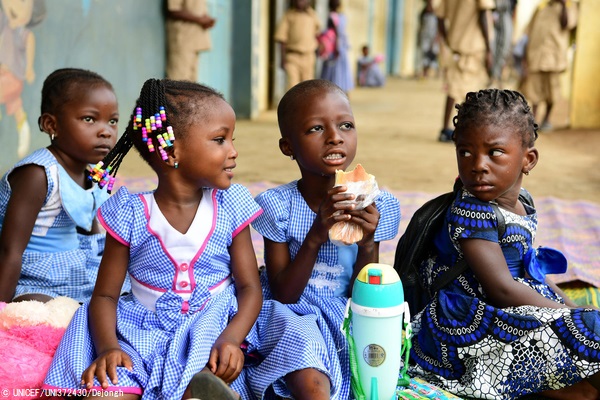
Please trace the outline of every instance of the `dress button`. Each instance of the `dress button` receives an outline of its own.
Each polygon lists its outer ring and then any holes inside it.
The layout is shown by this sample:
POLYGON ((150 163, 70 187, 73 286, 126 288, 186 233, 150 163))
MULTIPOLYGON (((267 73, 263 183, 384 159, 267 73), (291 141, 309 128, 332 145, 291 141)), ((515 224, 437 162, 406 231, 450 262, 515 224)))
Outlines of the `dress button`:
POLYGON ((188 264, 186 263, 182 263, 179 267, 181 271, 185 271, 184 272, 188 270, 188 264))
POLYGON ((179 283, 179 286, 183 288, 186 288, 188 286, 188 282, 187 281, 183 281, 179 283))

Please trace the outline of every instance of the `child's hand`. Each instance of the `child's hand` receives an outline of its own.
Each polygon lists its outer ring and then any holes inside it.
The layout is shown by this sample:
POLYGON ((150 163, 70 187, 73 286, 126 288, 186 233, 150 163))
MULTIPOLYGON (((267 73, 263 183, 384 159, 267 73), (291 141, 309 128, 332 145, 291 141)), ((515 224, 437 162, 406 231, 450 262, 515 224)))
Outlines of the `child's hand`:
POLYGON ((361 210, 353 210, 346 213, 351 216, 350 222, 357 224, 363 229, 363 238, 358 243, 359 246, 370 245, 374 242, 374 234, 379 222, 380 215, 374 203, 373 203, 361 210))
POLYGON ((227 338, 219 337, 211 349, 209 360, 207 365, 211 372, 224 381, 229 384, 235 380, 241 372, 244 362, 244 357, 239 345, 227 338))
POLYGON ((130 370, 133 368, 133 363, 129 355, 120 349, 111 349, 100 354, 96 359, 83 373, 81 383, 83 385, 88 389, 92 388, 94 380, 94 376, 96 376, 103 389, 107 389, 109 385, 107 378, 107 372, 111 382, 115 386, 118 382, 116 367, 118 366, 122 366, 130 370))
POLYGON ((351 193, 345 193, 348 187, 341 185, 343 186, 336 186, 328 190, 327 195, 320 206, 311 230, 313 230, 318 236, 321 243, 325 243, 329 237, 329 230, 336 222, 345 221, 349 221, 351 218, 350 211, 354 210, 355 205, 351 203, 340 203, 344 201, 354 200, 355 195, 351 193))

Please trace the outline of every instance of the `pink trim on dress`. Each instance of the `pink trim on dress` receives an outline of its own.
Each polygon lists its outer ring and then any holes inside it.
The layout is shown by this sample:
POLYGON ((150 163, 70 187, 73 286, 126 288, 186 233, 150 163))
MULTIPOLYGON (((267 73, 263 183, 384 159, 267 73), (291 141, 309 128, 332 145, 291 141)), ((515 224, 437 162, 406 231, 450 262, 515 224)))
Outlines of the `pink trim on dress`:
POLYGON ((112 229, 109 227, 102 215, 101 209, 99 209, 97 213, 98 221, 111 236, 120 243, 127 247, 130 247, 129 243, 126 241, 112 229))
POLYGON ((232 238, 234 237, 238 234, 247 226, 254 220, 263 213, 263 210, 261 209, 254 214, 245 222, 236 229, 232 234, 232 238))

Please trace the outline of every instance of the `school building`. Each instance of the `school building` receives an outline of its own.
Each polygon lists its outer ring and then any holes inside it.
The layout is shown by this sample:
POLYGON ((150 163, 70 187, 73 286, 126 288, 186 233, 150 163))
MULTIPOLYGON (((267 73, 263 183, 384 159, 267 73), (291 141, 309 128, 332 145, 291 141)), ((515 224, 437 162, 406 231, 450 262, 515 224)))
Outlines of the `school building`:
MULTIPOLYGON (((143 82, 150 77, 164 77, 165 59, 164 5, 163 0, 5 0, 0 7, 0 136, 3 144, 0 148, 0 172, 5 171, 19 159, 16 151, 20 137, 29 140, 29 151, 48 145, 48 137, 37 129, 41 88, 45 77, 55 69, 65 67, 80 67, 98 72, 113 84, 118 98, 121 117, 120 132, 124 129, 143 82), (23 83, 8 90, 4 77, 10 65, 25 65, 26 74, 15 73, 23 83), (16 37, 27 37, 26 45, 16 46, 9 42, 16 37), (33 4, 30 10, 25 3, 33 4)), ((208 0, 210 14, 218 20, 211 33, 212 49, 200 55, 198 80, 221 91, 234 108, 239 118, 254 118, 262 111, 274 107, 284 91, 285 76, 280 64, 278 49, 272 39, 276 23, 289 6, 290 0, 208 0)), ((342 0, 343 12, 347 15, 351 48, 350 60, 358 59, 361 46, 368 43, 372 54, 384 54, 384 69, 387 75, 413 77, 415 70, 418 18, 423 6, 423 0, 342 0)), ((600 16, 600 0, 579 0, 580 16, 572 69, 566 78, 571 102, 570 122, 573 128, 600 128, 600 86, 595 78, 600 67, 600 42, 596 40, 600 33, 600 25, 593 22, 600 16)), ((524 21, 541 0, 519 2, 521 10, 516 14, 524 21)), ((328 0, 313 0, 313 5, 325 25, 328 0)))

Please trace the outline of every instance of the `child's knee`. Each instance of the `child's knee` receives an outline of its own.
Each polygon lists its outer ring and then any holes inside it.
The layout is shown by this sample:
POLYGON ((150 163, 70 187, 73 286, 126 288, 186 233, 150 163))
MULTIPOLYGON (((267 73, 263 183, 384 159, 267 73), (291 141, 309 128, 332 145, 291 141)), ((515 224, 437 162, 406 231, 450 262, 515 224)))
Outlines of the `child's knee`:
POLYGON ((313 368, 307 368, 290 373, 285 378, 288 388, 294 397, 298 399, 329 399, 331 388, 329 378, 323 373, 313 368))

